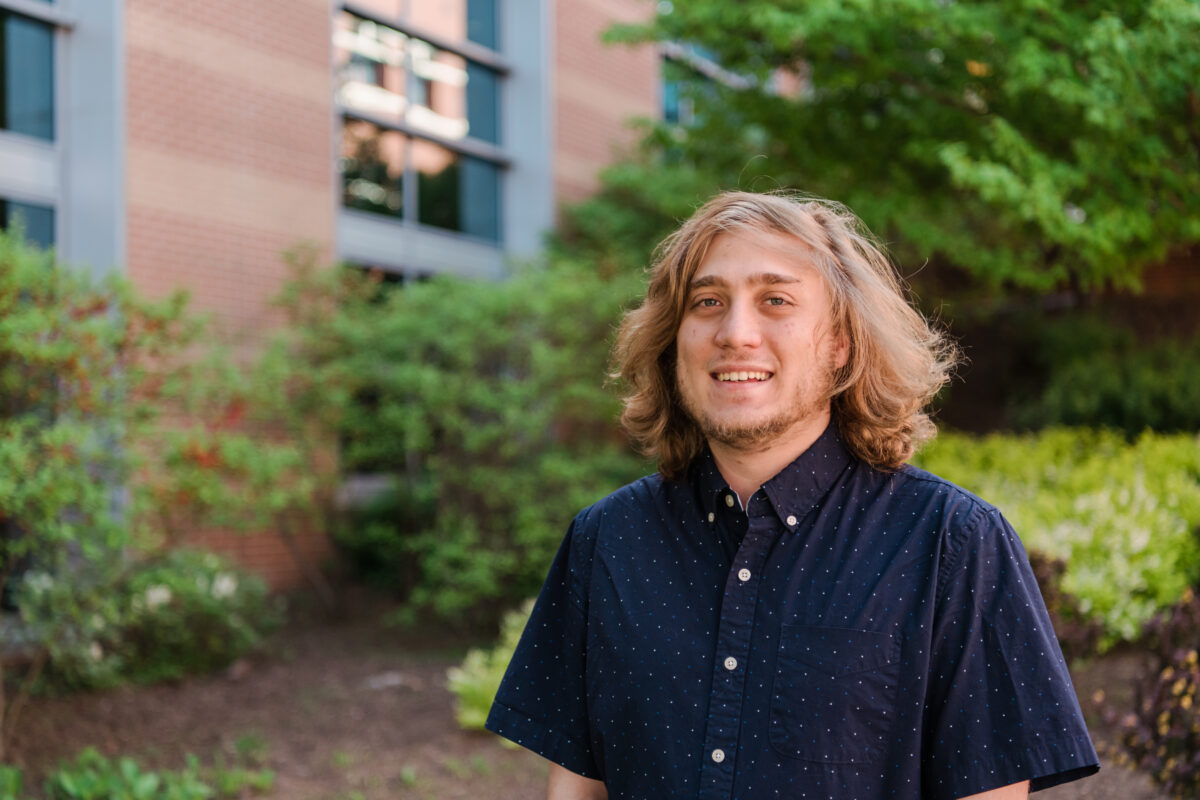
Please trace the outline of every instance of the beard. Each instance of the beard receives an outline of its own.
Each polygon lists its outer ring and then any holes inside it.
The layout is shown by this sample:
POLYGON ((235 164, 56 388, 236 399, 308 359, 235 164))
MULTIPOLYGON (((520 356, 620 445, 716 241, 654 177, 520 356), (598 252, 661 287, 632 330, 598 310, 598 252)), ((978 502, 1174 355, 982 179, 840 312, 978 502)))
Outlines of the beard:
POLYGON ((765 450, 777 443, 782 436, 805 421, 822 414, 828 409, 835 378, 833 364, 829 363, 817 370, 810 380, 794 394, 791 403, 773 415, 760 419, 738 420, 719 419, 708 413, 689 391, 676 370, 676 392, 684 412, 697 426, 704 437, 711 443, 718 443, 735 450, 746 452, 757 452, 765 450))

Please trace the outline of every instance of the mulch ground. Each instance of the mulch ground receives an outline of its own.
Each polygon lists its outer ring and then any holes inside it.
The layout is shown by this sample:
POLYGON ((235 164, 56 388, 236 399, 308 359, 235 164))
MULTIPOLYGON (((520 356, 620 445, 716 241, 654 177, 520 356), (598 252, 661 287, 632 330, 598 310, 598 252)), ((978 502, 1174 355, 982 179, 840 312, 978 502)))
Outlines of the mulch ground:
MULTIPOLYGON (((135 687, 61 698, 36 698, 26 709, 11 760, 27 769, 27 788, 41 785, 40 775, 88 745, 110 756, 131 755, 146 767, 179 769, 190 752, 207 764, 250 754, 277 773, 270 797, 285 800, 409 800, 505 800, 544 797, 546 762, 525 751, 504 747, 492 735, 464 733, 455 726, 445 670, 462 658, 467 643, 450 635, 401 633, 382 625, 373 611, 350 621, 295 624, 274 637, 268 650, 224 674, 151 687, 135 687)), ((1099 776, 1039 793, 1044 800, 1166 800, 1145 776, 1111 763, 1116 731, 1093 714, 1093 730, 1107 762, 1099 776)), ((1116 703, 1128 702, 1129 687, 1138 669, 1138 655, 1128 654, 1097 660, 1076 670, 1077 687, 1085 701, 1101 689, 1116 703)))

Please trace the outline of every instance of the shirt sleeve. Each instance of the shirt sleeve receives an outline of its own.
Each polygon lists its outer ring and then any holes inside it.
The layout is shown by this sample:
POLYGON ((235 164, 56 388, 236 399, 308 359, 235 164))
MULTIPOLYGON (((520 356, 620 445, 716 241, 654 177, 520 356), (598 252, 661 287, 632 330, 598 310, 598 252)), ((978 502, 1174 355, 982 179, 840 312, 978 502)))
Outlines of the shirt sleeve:
POLYGON ((923 762, 924 797, 959 798, 1029 779, 1034 791, 1092 774, 1100 768, 1063 657, 1021 541, 996 509, 979 507, 962 531, 952 534, 938 580, 938 605, 931 645, 931 675, 925 711, 923 762))
POLYGON ((585 531, 586 510, 572 523, 554 561, 498 691, 484 727, 489 730, 535 752, 577 774, 594 779, 604 779, 590 744, 585 682, 587 627, 586 589, 590 571, 592 544, 585 531))

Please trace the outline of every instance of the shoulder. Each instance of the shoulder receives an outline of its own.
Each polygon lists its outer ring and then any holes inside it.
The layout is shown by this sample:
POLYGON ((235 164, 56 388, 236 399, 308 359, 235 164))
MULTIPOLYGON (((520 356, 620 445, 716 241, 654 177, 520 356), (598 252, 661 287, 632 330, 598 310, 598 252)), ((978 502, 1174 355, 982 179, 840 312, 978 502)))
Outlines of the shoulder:
POLYGON ((590 550, 614 530, 626 529, 639 526, 651 516, 656 514, 672 492, 675 484, 665 481, 660 474, 655 473, 643 477, 622 487, 583 509, 577 514, 572 523, 572 535, 578 546, 590 550))
POLYGON ((957 512, 961 522, 987 515, 999 513, 995 506, 966 489, 939 476, 906 463, 894 473, 885 473, 904 486, 908 493, 953 509, 957 512))
POLYGON ((939 591, 953 573, 960 571, 972 558, 998 564, 1028 561, 1021 540, 998 508, 968 490, 938 476, 918 468, 905 465, 896 474, 916 491, 937 502, 943 510, 941 527, 939 532, 941 557, 938 577, 939 591))

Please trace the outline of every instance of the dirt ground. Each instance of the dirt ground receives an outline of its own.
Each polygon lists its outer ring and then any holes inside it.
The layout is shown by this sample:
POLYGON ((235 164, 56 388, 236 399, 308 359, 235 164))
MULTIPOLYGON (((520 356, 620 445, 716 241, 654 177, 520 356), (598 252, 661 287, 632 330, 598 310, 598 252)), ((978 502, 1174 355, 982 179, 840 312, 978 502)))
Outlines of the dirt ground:
MULTIPOLYGON (((453 721, 452 698, 445 686, 445 669, 462 658, 466 643, 449 635, 401 633, 383 626, 372 613, 353 621, 295 624, 273 638, 269 650, 224 674, 169 684, 33 701, 25 712, 12 760, 27 769, 27 788, 37 787, 45 771, 89 744, 109 755, 131 755, 148 767, 179 769, 189 752, 207 762, 249 753, 277 773, 270 797, 282 800, 456 800, 506 800, 544 797, 546 762, 526 751, 506 748, 492 735, 461 732, 453 721)), ((1108 752, 1101 775, 1039 793, 1044 800, 1165 800, 1145 776, 1112 764, 1108 752)), ((1138 657, 1129 655, 1099 660, 1076 671, 1076 682, 1083 699, 1102 689, 1117 701, 1126 700, 1138 657)), ((1093 732, 1102 750, 1109 750, 1114 731, 1095 718, 1093 732)))

